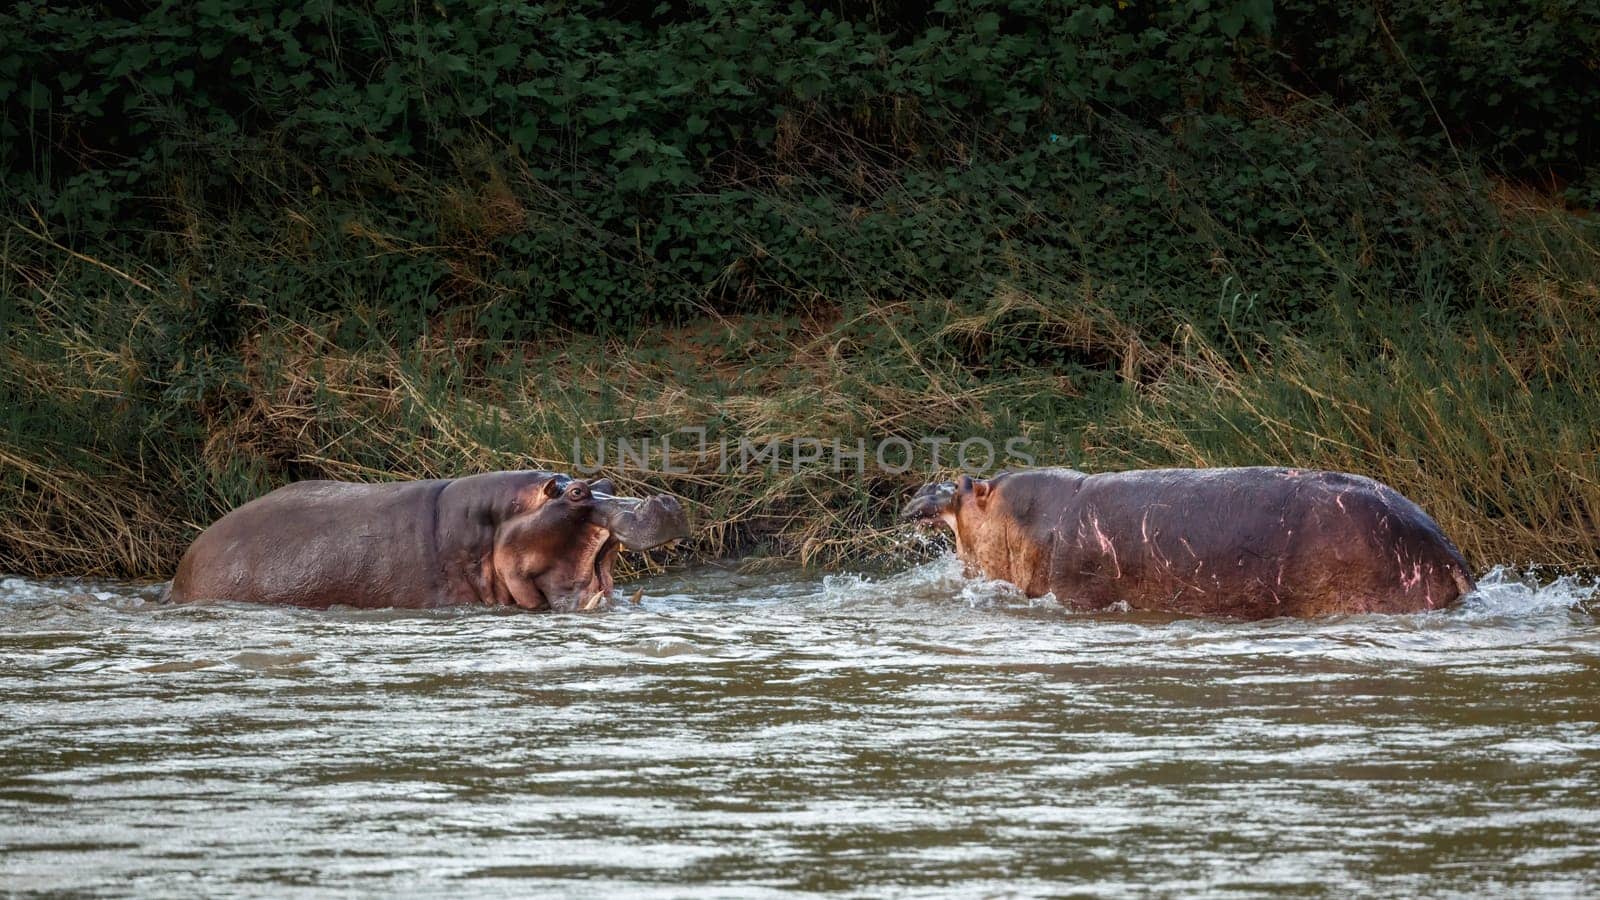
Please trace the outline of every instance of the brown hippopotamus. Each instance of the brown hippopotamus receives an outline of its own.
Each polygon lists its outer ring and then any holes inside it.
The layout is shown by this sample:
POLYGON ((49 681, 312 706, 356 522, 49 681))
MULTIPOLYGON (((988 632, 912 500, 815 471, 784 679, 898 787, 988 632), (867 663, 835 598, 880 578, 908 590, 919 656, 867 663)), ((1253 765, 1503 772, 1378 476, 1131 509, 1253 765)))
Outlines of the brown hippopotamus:
POLYGON ((925 526, 947 526, 955 535, 958 556, 973 570, 1016 585, 1030 597, 1053 593, 1063 604, 1097 610, 1121 602, 1134 609, 1251 619, 1367 612, 1414 612, 1447 607, 1475 587, 1461 553, 1422 509, 1390 487, 1357 475, 1264 467, 1144 470, 1090 475, 1064 468, 1003 473, 985 482, 969 479, 925 485, 909 502, 902 516, 925 526))
POLYGON ((308 480, 283 487, 232 511, 206 529, 183 555, 169 593, 175 601, 216 599, 322 607, 339 604, 361 607, 426 607, 457 604, 513 605, 533 610, 591 608, 613 589, 612 568, 619 546, 645 550, 688 535, 687 521, 678 500, 664 495, 645 500, 614 496, 610 480, 585 481, 544 471, 506 471, 454 479, 375 484, 308 480))

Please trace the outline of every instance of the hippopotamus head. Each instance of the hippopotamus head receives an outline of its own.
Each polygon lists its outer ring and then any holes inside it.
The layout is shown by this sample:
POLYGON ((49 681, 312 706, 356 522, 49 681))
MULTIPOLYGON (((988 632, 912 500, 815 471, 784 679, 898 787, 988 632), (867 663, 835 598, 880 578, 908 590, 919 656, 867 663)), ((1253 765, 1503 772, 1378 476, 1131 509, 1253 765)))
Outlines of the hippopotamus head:
POLYGON ((947 527, 954 536, 956 553, 970 572, 1010 582, 1029 592, 1038 586, 1040 566, 1054 542, 1054 531, 1060 519, 1059 513, 1077 492, 1086 476, 1069 468, 1002 472, 984 481, 967 477, 923 486, 902 510, 902 517, 923 527, 947 527))
POLYGON ((958 553, 962 548, 962 520, 970 520, 982 514, 987 506, 987 500, 992 488, 988 481, 975 480, 964 474, 959 480, 929 483, 920 488, 903 509, 901 515, 903 519, 926 528, 947 527, 957 539, 958 553))
POLYGON ((563 611, 592 608, 613 589, 612 566, 621 547, 643 551, 689 535, 686 517, 678 500, 665 494, 646 499, 616 496, 610 479, 586 481, 557 474, 544 481, 522 505, 519 513, 500 524, 495 539, 494 566, 519 605, 563 611))

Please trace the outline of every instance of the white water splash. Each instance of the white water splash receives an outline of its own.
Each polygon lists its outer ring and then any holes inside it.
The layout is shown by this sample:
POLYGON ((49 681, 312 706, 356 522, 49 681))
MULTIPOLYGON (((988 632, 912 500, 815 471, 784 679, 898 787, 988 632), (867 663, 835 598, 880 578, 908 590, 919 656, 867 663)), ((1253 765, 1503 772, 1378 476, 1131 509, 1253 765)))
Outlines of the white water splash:
POLYGON ((1009 582, 965 574, 964 564, 948 548, 941 556, 884 578, 857 574, 830 575, 822 577, 818 599, 825 603, 856 604, 868 602, 934 601, 946 604, 953 599, 973 609, 1002 608, 1061 608, 1053 594, 1031 598, 1009 582))
MULTIPOLYGON (((947 548, 941 556, 889 576, 878 576, 850 573, 823 576, 813 599, 826 606, 922 600, 946 603, 954 600, 974 609, 1046 609, 1069 610, 1052 594, 1030 598, 1010 582, 966 574, 962 562, 947 548)), ((1521 571, 1498 565, 1478 579, 1478 589, 1446 614, 1466 619, 1497 618, 1519 619, 1586 609, 1590 602, 1600 602, 1600 582, 1577 575, 1541 576, 1537 570, 1521 571)), ((1125 602, 1118 602, 1100 612, 1127 613, 1131 609, 1125 602)))
POLYGON ((1470 618, 1483 617, 1521 618, 1556 612, 1565 612, 1583 608, 1600 597, 1600 584, 1595 579, 1572 575, 1562 575, 1550 580, 1542 580, 1536 570, 1518 571, 1506 566, 1496 566, 1478 579, 1477 589, 1462 601, 1457 614, 1470 618))
POLYGON ((19 577, 2 577, 0 581, 0 605, 34 606, 56 604, 86 604, 103 603, 120 608, 135 608, 145 605, 148 594, 159 587, 96 583, 61 580, 35 580, 19 577))

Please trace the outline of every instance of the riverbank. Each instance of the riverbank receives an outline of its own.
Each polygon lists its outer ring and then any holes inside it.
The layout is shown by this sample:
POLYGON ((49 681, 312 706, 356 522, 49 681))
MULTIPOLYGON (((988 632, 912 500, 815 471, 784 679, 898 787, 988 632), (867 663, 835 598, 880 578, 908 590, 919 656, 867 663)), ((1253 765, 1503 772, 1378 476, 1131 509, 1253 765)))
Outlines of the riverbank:
POLYGON ((670 7, 343 8, 273 17, 229 1, 199 8, 0 14, 18 55, 1 73, 0 273, 0 572, 166 578, 189 539, 223 512, 293 479, 444 477, 498 468, 575 468, 574 448, 652 448, 604 467, 628 490, 671 491, 688 501, 698 532, 679 562, 739 553, 817 563, 908 553, 892 514, 919 482, 954 471, 949 447, 988 440, 1001 467, 1012 439, 1038 464, 1085 468, 1268 464, 1353 471, 1389 482, 1433 514, 1475 565, 1600 567, 1600 159, 1592 26, 1576 7, 1457 9, 1404 0, 1380 18, 1316 1, 1049 7, 1001 2, 827 11, 764 2, 670 7), (778 464, 724 465, 740 445, 778 449, 778 464), (866 456, 808 460, 816 442, 866 456))
MULTIPOLYGON (((173 390, 121 344, 93 344, 75 320, 48 321, 27 356, 10 349, 7 366, 64 410, 85 403, 119 412, 108 421, 58 423, 95 430, 95 439, 65 444, 48 431, 8 435, 0 568, 13 572, 165 577, 197 530, 230 507, 291 479, 325 477, 361 480, 442 477, 501 468, 575 469, 600 462, 626 491, 670 491, 689 501, 697 532, 678 562, 749 552, 819 564, 907 552, 893 513, 918 483, 955 472, 957 444, 975 436, 993 442, 1003 465, 1005 439, 1020 438, 1038 465, 1065 464, 1091 471, 1133 467, 1279 464, 1359 472, 1387 482, 1425 506, 1477 566, 1503 562, 1580 568, 1600 565, 1600 457, 1594 433, 1600 418, 1600 298, 1593 285, 1555 279, 1545 266, 1530 266, 1474 311, 1434 319, 1380 300, 1328 306, 1325 325, 1273 337, 1225 330, 1225 344, 1176 319, 1160 330, 1133 327, 1075 294, 1066 302, 1001 290, 975 314, 948 307, 930 328, 925 304, 875 304, 853 315, 820 304, 811 317, 721 316, 614 340, 564 332, 530 343, 428 335, 402 347, 376 341, 350 350, 329 337, 345 322, 302 323, 270 319, 243 341, 221 403, 191 405, 184 420, 151 403, 149 392, 173 390), (1108 361, 1103 368, 974 365, 983 343, 1021 334, 1108 361), (948 438, 936 467, 929 438, 948 438)), ((104 317, 125 316, 131 343, 156 326, 139 309, 105 306, 104 317)), ((1543 212, 1537 226, 1545 240, 1577 239, 1556 214, 1543 212)))

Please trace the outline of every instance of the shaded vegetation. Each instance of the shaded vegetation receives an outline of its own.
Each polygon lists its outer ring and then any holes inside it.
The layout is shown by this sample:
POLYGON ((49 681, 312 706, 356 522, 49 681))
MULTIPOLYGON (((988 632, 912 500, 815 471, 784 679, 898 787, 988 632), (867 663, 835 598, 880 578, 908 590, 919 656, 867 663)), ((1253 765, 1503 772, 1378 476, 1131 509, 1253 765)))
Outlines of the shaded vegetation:
MULTIPOLYGON (((1190 0, 1174 3, 987 2, 922 4, 310 4, 291 10, 237 0, 188 4, 13 5, 0 14, 0 176, 0 401, 0 570, 165 575, 197 528, 258 493, 297 477, 413 478, 528 465, 571 469, 573 440, 660 437, 702 425, 711 439, 1028 436, 1039 461, 1095 469, 1149 465, 1288 464, 1359 471, 1390 482, 1431 510, 1474 561, 1600 565, 1600 229, 1588 212, 1600 195, 1600 17, 1587 2, 1344 5, 1310 0, 1190 0)), ((824 465, 730 473, 677 453, 687 473, 616 473, 682 495, 697 507, 697 555, 749 548, 817 560, 893 550, 892 508, 926 473, 836 473, 824 465)))

